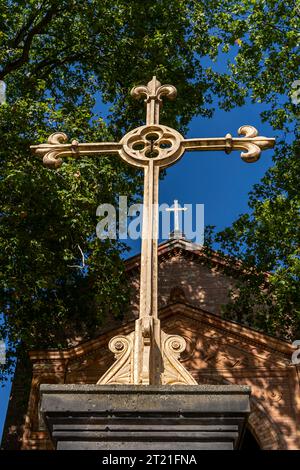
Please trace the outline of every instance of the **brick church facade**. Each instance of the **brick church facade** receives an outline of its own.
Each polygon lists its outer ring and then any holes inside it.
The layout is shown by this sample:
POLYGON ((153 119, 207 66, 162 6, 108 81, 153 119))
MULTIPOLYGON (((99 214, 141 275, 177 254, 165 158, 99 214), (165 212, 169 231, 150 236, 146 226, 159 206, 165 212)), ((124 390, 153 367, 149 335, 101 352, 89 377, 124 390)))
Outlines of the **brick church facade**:
MULTIPOLYGON (((161 243, 158 250, 159 264, 159 314, 163 330, 169 334, 178 333, 186 339, 187 348, 180 359, 199 384, 231 384, 251 386, 251 412, 248 420, 247 431, 257 448, 268 450, 283 449, 300 449, 300 366, 292 364, 291 357, 294 350, 290 344, 221 318, 221 307, 229 301, 228 290, 233 288, 241 267, 237 262, 228 273, 225 260, 215 253, 208 263, 204 250, 183 239, 173 240, 161 243)), ((3 448, 42 449, 53 449, 52 444, 39 416, 39 385, 47 383, 69 384, 73 383, 94 384, 115 360, 108 348, 108 342, 113 336, 127 334, 134 330, 134 321, 138 314, 140 257, 136 256, 126 262, 127 273, 132 290, 132 295, 130 312, 122 322, 112 321, 100 332, 97 338, 60 351, 33 351, 30 355, 32 374, 29 396, 26 400, 25 415, 16 408, 16 398, 22 391, 22 384, 17 385, 17 377, 13 387, 2 446, 3 448)))

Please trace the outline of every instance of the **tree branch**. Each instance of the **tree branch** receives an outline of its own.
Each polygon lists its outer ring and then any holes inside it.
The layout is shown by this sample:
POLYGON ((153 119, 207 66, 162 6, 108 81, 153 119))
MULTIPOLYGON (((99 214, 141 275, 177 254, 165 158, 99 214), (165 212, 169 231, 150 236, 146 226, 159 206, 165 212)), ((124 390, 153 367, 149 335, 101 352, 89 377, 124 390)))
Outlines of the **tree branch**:
POLYGON ((44 17, 30 30, 24 42, 22 53, 20 57, 14 61, 9 63, 4 67, 0 73, 0 79, 2 79, 9 73, 19 68, 27 62, 29 58, 30 49, 34 38, 36 35, 41 34, 42 30, 48 25, 56 14, 57 14, 58 10, 56 6, 52 6, 46 13, 44 17))
MULTIPOLYGON (((44 59, 36 64, 31 74, 33 76, 37 75, 39 72, 48 67, 50 68, 50 70, 54 67, 61 65, 63 65, 69 62, 72 62, 79 59, 80 55, 80 53, 78 52, 61 58, 53 57, 49 57, 51 58, 44 59)), ((36 78, 40 78, 42 77, 38 77, 36 78)))
POLYGON ((82 261, 82 265, 68 265, 68 267, 73 268, 84 269, 86 265, 85 264, 85 256, 79 244, 77 244, 77 246, 81 254, 82 261))
POLYGON ((45 2, 45 1, 40 5, 40 9, 34 11, 29 17, 26 23, 21 28, 15 37, 15 38, 10 41, 9 42, 9 46, 12 48, 16 48, 23 39, 25 34, 30 28, 31 27, 41 11, 45 2))

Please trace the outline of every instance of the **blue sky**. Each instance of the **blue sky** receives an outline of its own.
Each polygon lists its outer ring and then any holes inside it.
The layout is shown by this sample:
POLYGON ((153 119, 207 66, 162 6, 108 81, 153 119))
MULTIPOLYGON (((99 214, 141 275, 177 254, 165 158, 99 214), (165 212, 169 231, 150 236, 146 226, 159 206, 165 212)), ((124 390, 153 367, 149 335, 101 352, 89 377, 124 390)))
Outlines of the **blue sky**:
MULTIPOLYGON (((222 152, 187 152, 178 163, 168 169, 166 176, 160 183, 160 203, 166 203, 172 205, 174 199, 178 199, 181 204, 204 204, 205 210, 205 225, 214 225, 220 230, 231 224, 240 214, 248 211, 248 194, 254 184, 258 182, 272 163, 272 150, 263 151, 259 161, 252 164, 247 164, 241 160, 239 151, 235 151, 228 155, 222 152)), ((198 137, 223 137, 229 132, 233 137, 237 136, 237 129, 242 125, 249 124, 255 126, 258 130, 260 135, 271 137, 275 136, 274 132, 268 124, 261 121, 260 112, 266 108, 259 104, 248 103, 244 106, 227 112, 216 109, 214 117, 210 119, 197 117, 192 120, 187 137, 191 138, 198 137)), ((0 389, 0 436, 1 436, 9 397, 10 385, 9 383, 0 389)), ((132 256, 140 251, 140 241, 130 243, 132 249, 128 256, 132 256)))
MULTIPOLYGON (((241 214, 248 211, 248 194, 254 184, 260 180, 266 171, 272 164, 273 149, 262 152, 260 159, 255 163, 249 164, 244 162, 240 157, 240 151, 234 151, 228 155, 223 152, 186 152, 180 161, 173 166, 167 169, 166 176, 160 183, 160 193, 159 202, 172 205, 174 199, 178 199, 181 205, 186 204, 204 204, 205 216, 205 225, 215 225, 219 231, 229 225, 241 214)), ((261 122, 260 114, 264 107, 260 104, 253 104, 248 102, 245 106, 226 112, 222 110, 216 110, 214 117, 209 119, 205 118, 195 117, 190 124, 189 131, 185 137, 189 138, 202 137, 223 137, 229 132, 234 137, 238 137, 237 130, 241 125, 250 124, 257 128, 261 136, 274 137, 274 131, 269 124, 261 122)), ((139 253, 140 247, 139 242, 129 243, 132 248, 131 254, 139 253)))
POLYGON ((11 386, 10 381, 6 383, 4 387, 0 389, 0 436, 0 440, 2 437, 2 432, 4 424, 9 397, 11 386))

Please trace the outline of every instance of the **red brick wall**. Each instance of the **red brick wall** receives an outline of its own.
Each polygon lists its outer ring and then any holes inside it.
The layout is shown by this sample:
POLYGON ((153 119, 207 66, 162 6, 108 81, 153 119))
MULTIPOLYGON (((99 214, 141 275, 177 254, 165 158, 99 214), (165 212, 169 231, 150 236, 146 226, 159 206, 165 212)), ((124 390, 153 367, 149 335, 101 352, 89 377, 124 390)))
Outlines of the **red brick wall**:
MULTIPOLYGON (((218 315, 221 313, 221 306, 227 303, 229 299, 228 292, 234 285, 234 279, 226 275, 216 268, 211 268, 204 264, 196 258, 184 256, 181 252, 174 256, 168 257, 159 263, 158 284, 158 308, 162 308, 170 303, 170 294, 174 288, 179 288, 183 291, 187 303, 218 315)), ((134 275, 131 275, 130 281, 132 289, 132 297, 131 310, 137 317, 139 306, 139 271, 136 269, 134 275)))

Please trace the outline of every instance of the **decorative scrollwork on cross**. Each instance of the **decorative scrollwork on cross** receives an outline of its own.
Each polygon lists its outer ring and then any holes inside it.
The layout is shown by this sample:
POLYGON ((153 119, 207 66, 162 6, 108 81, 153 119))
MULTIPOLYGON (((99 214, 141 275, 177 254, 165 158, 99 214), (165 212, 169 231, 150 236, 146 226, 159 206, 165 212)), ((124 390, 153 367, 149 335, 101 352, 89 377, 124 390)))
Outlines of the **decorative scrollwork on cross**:
POLYGON ((172 85, 161 85, 159 81, 154 76, 150 82, 146 86, 142 85, 135 87, 131 90, 131 94, 134 98, 138 99, 143 96, 145 96, 145 102, 147 106, 146 119, 146 125, 151 125, 159 123, 159 111, 162 104, 162 96, 163 96, 171 100, 176 98, 177 94, 176 88, 172 85))

